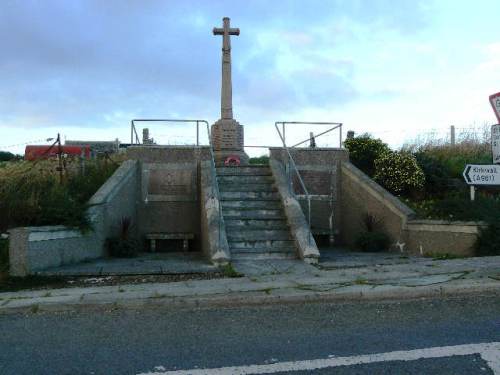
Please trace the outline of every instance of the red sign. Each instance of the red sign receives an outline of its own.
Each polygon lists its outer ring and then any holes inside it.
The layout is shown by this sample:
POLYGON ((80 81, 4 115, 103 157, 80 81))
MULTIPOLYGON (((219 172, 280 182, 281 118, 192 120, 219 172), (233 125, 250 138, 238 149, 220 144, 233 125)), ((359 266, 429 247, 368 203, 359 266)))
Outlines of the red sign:
MULTIPOLYGON (((41 146, 26 146, 25 151, 25 160, 33 160, 50 158, 52 157, 56 157, 59 150, 59 146, 55 145, 51 148, 51 146, 47 145, 41 146)), ((81 156, 82 154, 86 158, 90 158, 90 146, 61 146, 61 150, 62 154, 77 156, 81 156)))
POLYGON ((490 102, 497 118, 497 119, 500 124, 500 92, 495 94, 494 94, 489 97, 490 102))

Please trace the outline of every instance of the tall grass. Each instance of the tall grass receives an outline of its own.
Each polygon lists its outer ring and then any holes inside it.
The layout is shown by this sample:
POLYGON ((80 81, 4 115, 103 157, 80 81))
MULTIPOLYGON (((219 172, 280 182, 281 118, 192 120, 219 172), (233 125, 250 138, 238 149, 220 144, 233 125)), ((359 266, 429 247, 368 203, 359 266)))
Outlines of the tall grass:
POLYGON ((84 174, 77 159, 66 161, 62 184, 59 180, 58 163, 54 159, 37 162, 23 161, 9 163, 0 169, 0 228, 1 233, 9 228, 20 226, 52 225, 59 224, 83 228, 88 227, 88 220, 85 214, 88 200, 111 175, 120 163, 100 160, 86 161, 84 174))
POLYGON ((405 144, 402 149, 405 151, 413 153, 424 170, 426 177, 430 174, 438 174, 435 176, 430 176, 432 182, 432 177, 443 178, 462 178, 463 171, 466 164, 487 164, 492 162, 491 149, 491 131, 490 126, 485 125, 478 129, 464 129, 457 134, 455 145, 451 146, 449 138, 425 137, 421 137, 405 144))

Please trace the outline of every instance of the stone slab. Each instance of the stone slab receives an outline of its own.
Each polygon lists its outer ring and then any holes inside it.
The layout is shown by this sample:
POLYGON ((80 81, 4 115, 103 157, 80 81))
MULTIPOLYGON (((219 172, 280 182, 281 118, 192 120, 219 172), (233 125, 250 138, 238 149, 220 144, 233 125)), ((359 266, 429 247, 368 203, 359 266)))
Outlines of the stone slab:
POLYGON ((144 253, 136 258, 102 258, 94 261, 59 267, 55 267, 40 271, 36 274, 46 276, 75 276, 92 275, 96 276, 109 275, 129 275, 152 274, 176 274, 216 272, 218 268, 210 264, 199 253, 144 253))

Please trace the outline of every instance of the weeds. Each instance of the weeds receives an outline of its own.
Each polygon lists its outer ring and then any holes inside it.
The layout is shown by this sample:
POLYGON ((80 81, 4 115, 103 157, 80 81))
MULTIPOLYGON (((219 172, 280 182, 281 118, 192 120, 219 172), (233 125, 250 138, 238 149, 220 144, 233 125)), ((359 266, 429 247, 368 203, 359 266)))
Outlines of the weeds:
POLYGON ((227 277, 232 278, 236 278, 243 277, 243 274, 240 273, 235 270, 233 265, 230 262, 222 267, 222 272, 226 278, 227 277))
POLYGON ((63 175, 63 182, 60 184, 57 163, 54 159, 36 162, 26 161, 12 162, 0 169, 0 221, 0 232, 19 226, 31 226, 61 224, 73 227, 88 228, 89 222, 86 216, 87 203, 90 198, 111 175, 120 164, 98 160, 86 161, 85 174, 80 172, 78 160, 69 160, 63 175))

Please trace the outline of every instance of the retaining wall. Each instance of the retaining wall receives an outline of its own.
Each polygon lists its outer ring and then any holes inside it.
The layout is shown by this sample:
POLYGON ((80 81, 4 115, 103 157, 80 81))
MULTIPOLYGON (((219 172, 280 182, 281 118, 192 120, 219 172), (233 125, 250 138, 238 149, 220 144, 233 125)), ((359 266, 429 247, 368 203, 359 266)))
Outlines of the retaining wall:
POLYGON ((93 229, 86 233, 62 226, 24 227, 11 229, 9 239, 9 252, 10 272, 11 276, 26 276, 47 268, 76 263, 105 256, 105 242, 106 238, 119 235, 121 218, 128 217, 132 220, 133 228, 132 235, 136 235, 137 221, 138 175, 138 165, 136 161, 129 160, 123 163, 108 180, 94 195, 89 201, 90 207, 87 212, 93 229))
POLYGON ((486 225, 480 222, 462 222, 435 220, 416 220, 415 212, 349 162, 343 162, 341 168, 341 213, 342 229, 341 238, 343 243, 354 248, 356 238, 365 230, 364 219, 367 214, 373 215, 377 222, 376 229, 385 232, 391 239, 391 250, 413 255, 440 254, 450 254, 460 256, 474 256, 474 248, 480 229, 486 225))
MULTIPOLYGON (((342 224, 340 219, 341 211, 341 206, 338 204, 340 200, 340 166, 343 161, 348 161, 348 153, 346 149, 336 148, 290 148, 289 150, 302 177, 311 199, 311 229, 314 235, 328 235, 333 236, 339 234, 342 230, 342 224)), ((292 172, 291 176, 294 193, 302 207, 304 213, 307 218, 308 212, 308 207, 307 200, 305 196, 295 172, 292 172)), ((288 162, 288 155, 284 148, 270 148, 270 159, 279 161, 286 166, 288 162)))
POLYGON ((195 238, 192 247, 196 250, 201 250, 200 195, 200 162, 210 158, 209 148, 205 146, 132 146, 127 149, 127 157, 139 161, 140 167, 140 201, 138 207, 138 218, 139 222, 138 233, 141 239, 148 233, 193 233, 195 238))

